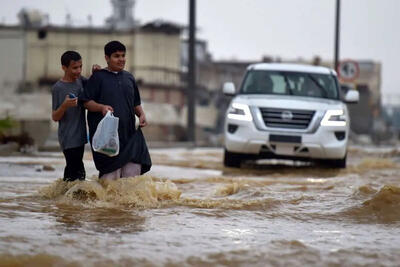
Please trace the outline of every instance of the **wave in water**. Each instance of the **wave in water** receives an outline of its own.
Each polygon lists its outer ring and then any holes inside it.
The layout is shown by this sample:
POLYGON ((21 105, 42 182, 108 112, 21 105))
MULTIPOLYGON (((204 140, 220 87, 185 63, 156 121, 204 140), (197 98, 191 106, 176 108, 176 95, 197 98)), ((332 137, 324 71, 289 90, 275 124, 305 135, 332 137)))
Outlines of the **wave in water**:
POLYGON ((39 191, 40 196, 48 199, 61 201, 67 204, 86 203, 92 203, 95 207, 104 206, 104 203, 127 207, 144 208, 155 208, 164 207, 170 205, 204 208, 241 209, 269 209, 279 204, 280 200, 262 197, 257 198, 233 199, 228 197, 235 194, 248 187, 247 182, 232 182, 217 188, 213 197, 197 198, 181 197, 181 192, 175 184, 168 180, 163 181, 149 176, 139 176, 139 177, 119 179, 115 181, 105 182, 101 180, 66 182, 59 179, 39 191))
POLYGON ((358 191, 362 194, 367 195, 368 199, 361 203, 362 204, 349 209, 344 213, 351 217, 363 221, 361 222, 386 223, 391 223, 400 221, 400 187, 393 185, 385 185, 379 189, 381 190, 376 191, 369 186, 364 186, 360 187, 358 191))

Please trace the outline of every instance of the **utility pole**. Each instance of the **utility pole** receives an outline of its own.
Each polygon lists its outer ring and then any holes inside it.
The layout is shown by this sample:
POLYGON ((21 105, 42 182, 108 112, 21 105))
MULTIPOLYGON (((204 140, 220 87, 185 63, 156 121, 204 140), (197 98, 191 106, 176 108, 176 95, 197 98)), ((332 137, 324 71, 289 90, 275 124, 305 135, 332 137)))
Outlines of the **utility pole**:
POLYGON ((335 34, 335 48, 334 63, 334 67, 336 71, 338 71, 339 59, 339 55, 340 31, 340 0, 336 0, 336 15, 335 34))
POLYGON ((196 58, 195 47, 196 39, 195 35, 196 25, 196 0, 190 0, 189 9, 189 33, 188 52, 189 60, 188 65, 188 69, 187 100, 188 115, 187 120, 187 133, 188 141, 193 143, 195 146, 195 130, 196 126, 195 117, 195 109, 196 85, 196 58))

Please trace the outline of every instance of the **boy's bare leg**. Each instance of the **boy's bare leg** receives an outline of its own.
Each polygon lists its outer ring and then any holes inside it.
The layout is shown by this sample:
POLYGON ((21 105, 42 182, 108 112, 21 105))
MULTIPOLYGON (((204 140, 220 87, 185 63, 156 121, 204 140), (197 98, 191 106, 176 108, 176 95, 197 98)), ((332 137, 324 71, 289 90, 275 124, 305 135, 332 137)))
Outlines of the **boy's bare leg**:
POLYGON ((112 172, 108 173, 105 174, 100 177, 101 179, 109 181, 114 180, 116 180, 121 177, 121 169, 122 168, 118 169, 112 172))
POLYGON ((129 162, 121 168, 121 177, 132 177, 139 176, 141 173, 141 165, 136 163, 130 162, 129 162))

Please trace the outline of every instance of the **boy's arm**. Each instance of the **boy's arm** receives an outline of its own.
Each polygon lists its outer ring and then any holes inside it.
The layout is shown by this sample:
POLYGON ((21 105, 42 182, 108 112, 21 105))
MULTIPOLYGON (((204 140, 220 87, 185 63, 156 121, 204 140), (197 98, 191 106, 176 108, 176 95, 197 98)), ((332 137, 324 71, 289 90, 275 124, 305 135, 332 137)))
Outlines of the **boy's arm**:
POLYGON ((139 117, 139 127, 143 127, 147 126, 147 120, 143 109, 141 105, 141 99, 138 87, 137 86, 136 82, 133 76, 132 75, 133 80, 134 92, 134 110, 135 114, 139 117))
POLYGON ((106 115, 107 111, 109 111, 113 112, 113 108, 111 106, 98 103, 99 95, 101 88, 101 78, 99 77, 99 73, 93 73, 93 74, 87 81, 86 87, 84 89, 80 100, 84 102, 84 106, 88 111, 93 112, 100 112, 104 115, 106 115))
POLYGON ((141 105, 139 105, 134 107, 135 114, 139 117, 139 125, 140 127, 144 127, 147 126, 147 122, 145 114, 143 108, 142 109, 141 105))
POLYGON ((97 64, 93 64, 92 67, 92 74, 97 71, 100 70, 101 70, 101 66, 97 64))
POLYGON ((80 76, 81 81, 82 81, 83 88, 87 88, 86 87, 88 81, 91 76, 92 75, 96 72, 102 69, 100 65, 96 64, 93 64, 92 67, 91 71, 92 71, 90 76, 89 77, 89 78, 83 77, 85 76, 80 76))
POLYGON ((52 118, 54 121, 58 121, 61 120, 65 113, 68 108, 77 106, 78 102, 78 98, 69 98, 68 94, 65 98, 64 102, 55 110, 52 111, 52 118))
POLYGON ((84 103, 84 107, 91 112, 100 112, 104 115, 102 116, 106 115, 107 111, 109 111, 113 112, 113 108, 112 107, 108 105, 100 104, 94 101, 94 100, 90 100, 84 103))

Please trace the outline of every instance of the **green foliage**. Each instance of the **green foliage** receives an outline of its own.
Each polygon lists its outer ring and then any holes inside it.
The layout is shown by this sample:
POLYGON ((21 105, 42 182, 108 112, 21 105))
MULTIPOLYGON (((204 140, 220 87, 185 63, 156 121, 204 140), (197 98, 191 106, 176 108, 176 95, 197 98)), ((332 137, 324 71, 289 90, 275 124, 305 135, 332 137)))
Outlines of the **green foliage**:
POLYGON ((3 134, 4 131, 11 128, 15 127, 17 123, 16 124, 16 120, 15 122, 11 117, 8 116, 4 119, 0 119, 0 134, 3 134))

